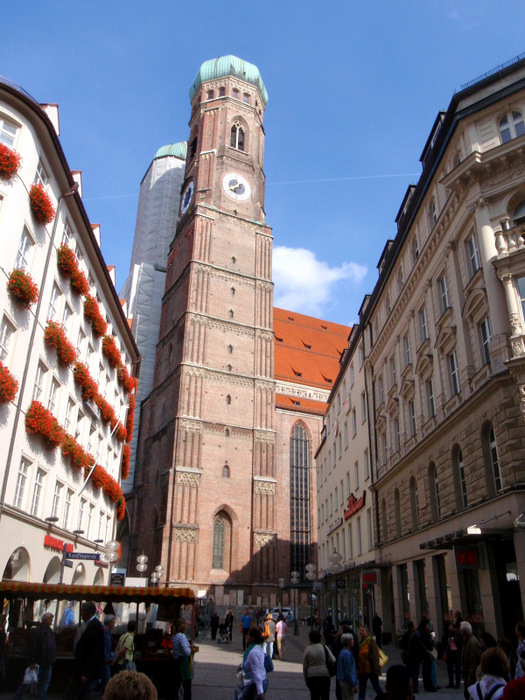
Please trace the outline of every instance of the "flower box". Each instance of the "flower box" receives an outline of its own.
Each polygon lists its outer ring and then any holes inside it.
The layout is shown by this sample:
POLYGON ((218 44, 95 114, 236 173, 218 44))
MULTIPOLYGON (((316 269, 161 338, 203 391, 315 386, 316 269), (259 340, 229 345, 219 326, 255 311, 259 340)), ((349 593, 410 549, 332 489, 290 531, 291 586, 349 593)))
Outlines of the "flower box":
POLYGON ((72 287, 79 295, 84 296, 89 294, 90 288, 89 282, 84 272, 80 269, 77 258, 72 249, 65 245, 61 245, 57 252, 57 265, 62 273, 70 279, 70 283, 72 287))
POLYGON ((126 423, 127 437, 127 442, 131 442, 133 435, 134 419, 135 405, 135 396, 132 394, 130 394, 128 404, 128 411, 126 423))
POLYGON ((129 474, 130 464, 130 452, 131 452, 129 444, 125 444, 122 451, 121 472, 121 476, 122 480, 126 480, 129 474))
POLYGON ((48 449, 54 449, 61 444, 65 436, 65 432, 51 412, 47 409, 39 402, 34 400, 30 406, 26 413, 25 420, 26 432, 30 434, 36 434, 41 436, 45 444, 48 449))
POLYGON ((38 287, 31 276, 22 269, 15 269, 10 273, 7 285, 8 292, 23 306, 28 308, 39 299, 39 292, 38 287))
POLYGON ((0 143, 0 178, 4 180, 11 180, 17 173, 21 164, 21 156, 15 151, 4 144, 0 143))
POLYGON ((0 403, 4 404, 13 401, 18 391, 18 382, 8 369, 0 361, 0 403))
POLYGON ((92 378, 87 367, 82 362, 77 362, 74 367, 74 380, 81 388, 82 397, 87 400, 93 400, 98 393, 98 387, 96 383, 92 378))
POLYGON ((29 194, 31 212, 37 222, 45 225, 51 222, 55 216, 55 210, 48 194, 44 187, 41 183, 36 183, 31 186, 29 194))
POLYGON ((55 347, 59 363, 66 366, 70 366, 75 362, 77 354, 74 346, 67 338, 65 330, 62 325, 57 322, 49 320, 44 333, 44 342, 50 347, 55 347))
POLYGON ((118 349, 114 336, 110 335, 105 335, 102 342, 102 351, 106 356, 110 364, 113 368, 117 368, 122 366, 122 360, 120 351, 118 349))
POLYGON ((91 295, 87 295, 84 301, 84 315, 91 323, 93 332, 96 337, 101 337, 107 332, 107 323, 101 314, 99 306, 95 298, 91 295))

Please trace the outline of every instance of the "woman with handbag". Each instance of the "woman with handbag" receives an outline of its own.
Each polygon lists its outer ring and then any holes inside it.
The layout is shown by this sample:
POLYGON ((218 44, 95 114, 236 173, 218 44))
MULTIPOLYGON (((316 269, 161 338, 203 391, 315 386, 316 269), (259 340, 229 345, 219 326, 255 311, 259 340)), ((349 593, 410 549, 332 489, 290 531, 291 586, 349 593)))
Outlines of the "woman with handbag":
POLYGON ((372 686, 380 698, 386 697, 386 695, 380 686, 379 681, 380 670, 379 657, 379 650, 375 640, 371 638, 368 629, 363 626, 360 630, 359 656, 357 674, 358 672, 359 690, 359 700, 363 700, 366 696, 366 691, 367 681, 370 679, 372 686))
POLYGON ((334 675, 333 671, 336 661, 330 649, 321 643, 321 636, 320 632, 316 630, 312 630, 309 634, 310 645, 305 648, 303 658, 303 675, 307 686, 310 692, 310 700, 329 700, 330 690, 330 676, 334 675))
MULTIPOLYGON (((263 636, 260 628, 252 627, 247 634, 247 642, 248 646, 243 656, 243 660, 241 665, 243 684, 243 690, 239 700, 264 700, 265 694, 268 687, 268 682, 266 674, 265 653, 262 648, 263 640, 263 636)), ((268 658, 268 664, 272 659, 268 658)))

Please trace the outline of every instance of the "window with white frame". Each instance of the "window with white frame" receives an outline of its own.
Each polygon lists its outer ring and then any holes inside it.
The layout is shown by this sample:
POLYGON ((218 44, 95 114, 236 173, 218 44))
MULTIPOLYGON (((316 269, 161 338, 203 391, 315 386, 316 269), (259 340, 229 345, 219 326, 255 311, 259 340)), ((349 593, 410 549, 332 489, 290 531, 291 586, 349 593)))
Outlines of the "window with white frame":
POLYGON ((4 363, 12 348, 12 343, 15 331, 15 328, 11 322, 4 316, 0 328, 0 360, 4 363))
POLYGON ((482 359, 486 364, 490 364, 490 353, 489 346, 492 341, 492 335, 490 321, 489 317, 487 317, 479 324, 480 334, 482 355, 482 359))
POLYGON ((426 381, 427 406, 429 418, 435 416, 436 412, 435 403, 433 382, 432 379, 426 381))
POLYGON ((75 529, 82 530, 83 528, 84 517, 86 510, 86 499, 82 498, 81 497, 80 501, 78 513, 77 528, 75 529))
POLYGON ((400 425, 399 418, 396 416, 393 423, 394 431, 394 441, 396 452, 400 452, 400 425))
POLYGON ((481 266, 478 247, 476 238, 474 233, 469 238, 466 243, 468 259, 469 261, 470 274, 472 277, 481 266))
POLYGON ((429 337, 428 332, 428 326, 427 321, 426 310, 423 306, 418 312, 418 314, 420 337, 420 342, 421 344, 429 337))
POLYGON ((34 179, 34 183, 44 185, 42 186, 46 187, 49 181, 49 177, 48 172, 42 160, 39 159, 36 170, 34 179))
POLYGON ((415 402, 412 400, 408 402, 408 412, 410 429, 411 433, 411 437, 415 437, 417 430, 416 415, 415 406, 415 402))
POLYGON ((71 513, 73 496, 73 492, 71 489, 67 489, 66 492, 64 508, 63 519, 63 528, 67 530, 69 527, 69 522, 71 513))
POLYGON ((410 342, 408 334, 406 336, 405 334, 403 341, 404 347, 405 363, 405 367, 411 364, 411 355, 410 342))
POLYGON ((459 393, 460 389, 460 385, 459 372, 456 353, 454 350, 448 357, 448 363, 450 383, 451 391, 452 395, 459 393))
POLYGON ((53 496, 51 515, 53 517, 58 517, 59 512, 60 510, 63 484, 56 480, 55 485, 53 496))
POLYGON ((44 470, 38 468, 37 472, 34 485, 31 503, 31 515, 38 516, 40 512, 40 505, 42 500, 42 496, 44 485, 45 476, 46 474, 44 470))
POLYGON ((71 244, 73 240, 73 231, 71 226, 68 221, 66 221, 63 229, 61 241, 61 245, 67 246, 71 248, 71 244))
POLYGON ((513 110, 502 117, 499 123, 499 130, 502 143, 505 143, 524 134, 525 134, 525 128, 523 116, 521 112, 517 110, 513 110))
POLYGON ((38 363, 34 386, 33 396, 33 400, 38 401, 42 401, 45 389, 46 378, 48 370, 46 366, 41 362, 38 363))
POLYGON ((17 508, 22 509, 24 505, 24 500, 31 463, 26 459, 22 457, 19 467, 15 489, 14 500, 14 506, 17 508))
POLYGON ((438 281, 438 282, 440 309, 441 315, 450 307, 449 300, 448 289, 446 277, 444 274, 438 281))
POLYGON ((10 121, 0 114, 0 143, 2 143, 10 148, 13 148, 17 137, 18 127, 14 123, 10 121))
POLYGON ((47 318, 51 320, 58 320, 58 315, 61 293, 60 289, 56 284, 53 284, 48 310, 47 318))
POLYGON ((371 551, 373 548, 373 530, 372 513, 372 509, 368 507, 367 512, 367 522, 368 544, 368 551, 371 551))
POLYGON ((27 228, 24 227, 20 240, 15 261, 15 267, 24 271, 28 270, 30 260, 33 246, 34 246, 34 241, 27 228))
POLYGON ((57 379, 53 377, 50 387, 47 405, 48 410, 56 416, 60 384, 57 379))

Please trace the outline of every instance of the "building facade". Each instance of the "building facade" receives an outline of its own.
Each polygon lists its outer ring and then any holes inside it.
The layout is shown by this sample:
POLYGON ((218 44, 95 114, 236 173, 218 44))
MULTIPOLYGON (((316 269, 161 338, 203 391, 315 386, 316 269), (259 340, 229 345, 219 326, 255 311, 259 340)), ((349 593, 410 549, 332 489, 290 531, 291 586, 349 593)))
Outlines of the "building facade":
POLYGON ((137 554, 147 551, 153 566, 162 563, 168 583, 185 583, 223 605, 252 604, 275 605, 278 599, 290 601, 289 585, 291 569, 310 561, 315 542, 315 476, 312 480, 313 458, 325 404, 335 372, 348 330, 333 323, 327 334, 336 338, 323 358, 316 355, 317 338, 324 332, 320 321, 300 315, 296 321, 284 320, 287 312, 273 308, 272 257, 272 232, 264 220, 264 139, 263 118, 268 96, 257 67, 230 55, 203 64, 191 88, 190 134, 175 237, 170 245, 152 392, 143 402, 134 493, 134 525, 131 540, 130 570, 137 554), (291 324, 301 328, 305 343, 312 351, 309 362, 303 360, 304 374, 278 358, 299 350, 291 324), (292 525, 290 508, 292 444, 299 455, 294 474, 305 476, 295 493, 299 517, 292 525), (332 366, 325 379, 311 373, 313 357, 332 366), (274 338, 274 322, 290 329, 274 338))
POLYGON ((524 319, 523 309, 524 269, 523 218, 525 199, 523 148, 525 141, 525 60, 520 57, 463 87, 454 96, 447 111, 438 114, 421 157, 422 173, 418 183, 409 187, 397 217, 398 235, 386 244, 379 263, 379 279, 371 296, 365 299, 359 316, 365 347, 365 384, 371 422, 370 443, 375 536, 376 603, 386 631, 394 632, 426 613, 437 623, 459 609, 478 631, 486 629, 497 637, 512 636, 516 620, 522 619, 525 600, 524 536, 525 484, 523 405, 524 319))
POLYGON ((100 229, 90 224, 81 199, 81 173, 71 173, 58 138, 58 106, 39 104, 19 87, 3 79, 0 83, 0 222, 2 283, 0 287, 0 458, 1 468, 0 517, 0 565, 4 579, 56 583, 60 581, 90 584, 107 582, 107 563, 79 562, 72 568, 61 566, 63 549, 99 552, 101 543, 114 539, 117 517, 124 517, 125 505, 120 484, 122 466, 132 428, 127 420, 128 406, 135 387, 138 352, 100 248, 100 229))

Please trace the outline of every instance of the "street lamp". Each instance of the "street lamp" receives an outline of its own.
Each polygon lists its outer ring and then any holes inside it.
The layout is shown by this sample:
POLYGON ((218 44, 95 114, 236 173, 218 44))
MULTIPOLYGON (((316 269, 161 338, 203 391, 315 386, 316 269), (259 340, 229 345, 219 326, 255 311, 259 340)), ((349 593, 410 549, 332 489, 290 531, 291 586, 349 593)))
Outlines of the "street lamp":
POLYGON ((161 565, 157 565, 151 575, 150 578, 151 583, 156 586, 158 585, 164 571, 164 569, 161 565))
MULTIPOLYGON (((342 561, 342 556, 334 549, 333 553, 329 557, 330 564, 328 568, 331 573, 335 574, 339 573, 342 569, 340 562, 342 561)), ((338 625, 338 597, 337 580, 335 583, 335 615, 333 610, 332 616, 333 620, 337 629, 338 625)))
POLYGON ((314 610, 313 612, 314 604, 314 582, 317 577, 317 573, 316 566, 310 563, 305 566, 306 572, 306 579, 312 582, 311 601, 311 614, 310 618, 311 624, 311 628, 313 628, 313 620, 314 610))
POLYGON ((298 636, 299 632, 297 618, 297 586, 300 580, 300 573, 297 571, 291 571, 291 583, 293 588, 294 594, 294 635, 298 636))
POLYGON ((136 562, 137 560, 137 567, 136 565, 137 570, 141 573, 141 578, 143 573, 147 570, 148 566, 147 567, 148 558, 146 555, 142 554, 137 557, 136 562))

